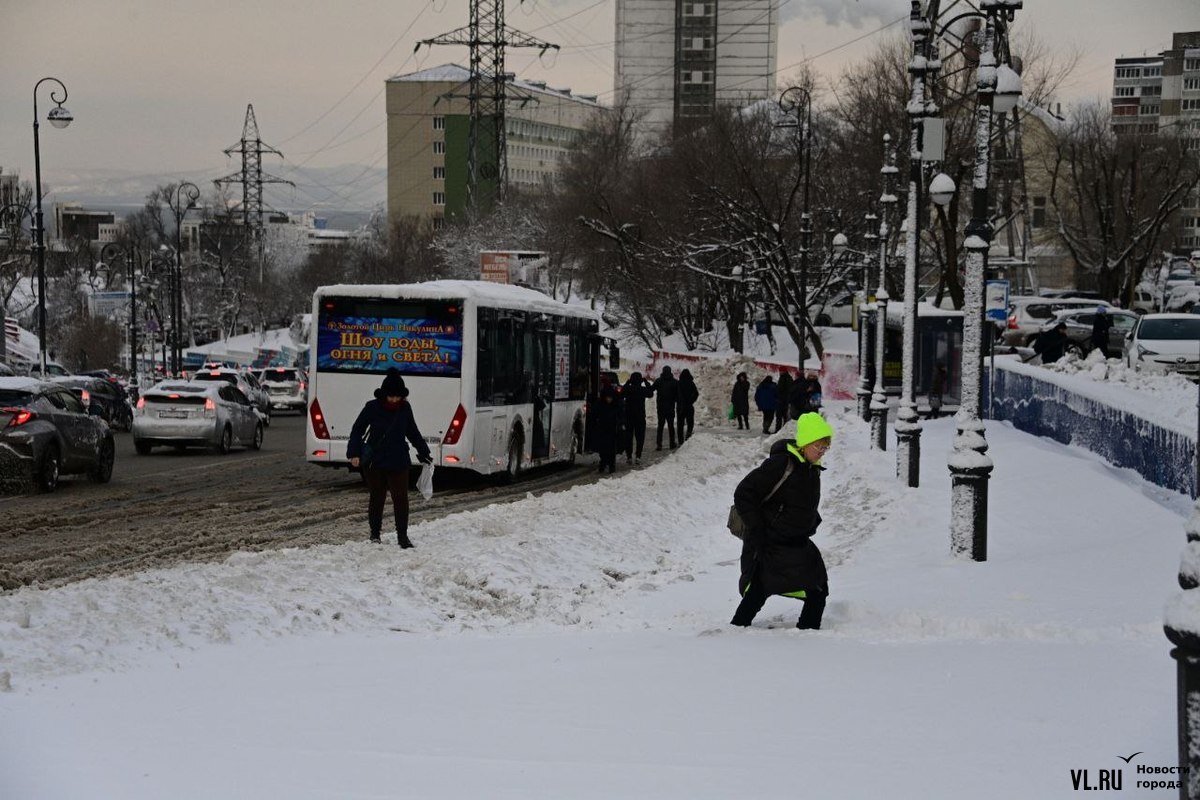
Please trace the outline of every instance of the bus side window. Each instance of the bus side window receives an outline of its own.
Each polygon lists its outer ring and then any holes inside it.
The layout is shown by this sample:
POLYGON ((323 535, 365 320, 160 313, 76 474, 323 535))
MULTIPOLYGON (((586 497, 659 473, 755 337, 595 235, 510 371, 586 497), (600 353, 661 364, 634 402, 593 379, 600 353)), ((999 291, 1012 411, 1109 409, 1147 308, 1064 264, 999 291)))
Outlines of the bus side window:
POLYGON ((489 308, 478 308, 477 313, 478 328, 476 401, 478 405, 494 405, 494 389, 496 325, 496 312, 489 308))

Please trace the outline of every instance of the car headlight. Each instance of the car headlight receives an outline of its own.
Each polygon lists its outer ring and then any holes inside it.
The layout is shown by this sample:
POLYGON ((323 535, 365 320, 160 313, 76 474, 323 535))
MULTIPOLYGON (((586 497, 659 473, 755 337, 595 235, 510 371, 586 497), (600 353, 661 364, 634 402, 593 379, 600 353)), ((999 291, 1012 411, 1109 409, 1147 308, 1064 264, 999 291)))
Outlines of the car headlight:
POLYGON ((1146 356, 1158 355, 1158 351, 1152 351, 1140 344, 1138 344, 1136 349, 1139 358, 1146 356))

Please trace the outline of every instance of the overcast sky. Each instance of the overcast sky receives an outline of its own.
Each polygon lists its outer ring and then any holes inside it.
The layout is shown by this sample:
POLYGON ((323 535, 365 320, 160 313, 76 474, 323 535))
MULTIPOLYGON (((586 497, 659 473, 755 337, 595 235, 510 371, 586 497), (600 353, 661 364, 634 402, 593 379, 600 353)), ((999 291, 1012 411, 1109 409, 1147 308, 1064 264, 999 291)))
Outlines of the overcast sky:
MULTIPOLYGON (((467 24, 467 0, 0 0, 5 40, 0 48, 0 168, 33 178, 33 86, 46 75, 65 82, 75 122, 64 131, 41 126, 43 178, 64 170, 107 168, 174 175, 202 183, 241 167, 221 152, 240 139, 247 103, 253 103, 262 139, 282 151, 292 166, 385 165, 384 79, 447 62, 467 63, 466 47, 437 47, 413 53, 416 42, 467 24)), ((1166 50, 1173 31, 1200 29, 1200 0, 1026 0, 1017 27, 1033 27, 1047 40, 1080 47, 1086 54, 1062 103, 1109 93, 1113 58, 1166 50)), ((510 51, 509 68, 524 77, 611 99, 615 0, 507 0, 508 25, 561 45, 562 52, 539 61, 527 50, 510 51)), ((908 0, 781 0, 780 79, 785 80, 806 57, 828 77, 870 50, 880 37, 903 27, 888 24, 908 15, 908 0)), ((42 116, 52 105, 45 83, 37 98, 42 116)), ((280 160, 266 157, 264 168, 274 170, 280 160)))

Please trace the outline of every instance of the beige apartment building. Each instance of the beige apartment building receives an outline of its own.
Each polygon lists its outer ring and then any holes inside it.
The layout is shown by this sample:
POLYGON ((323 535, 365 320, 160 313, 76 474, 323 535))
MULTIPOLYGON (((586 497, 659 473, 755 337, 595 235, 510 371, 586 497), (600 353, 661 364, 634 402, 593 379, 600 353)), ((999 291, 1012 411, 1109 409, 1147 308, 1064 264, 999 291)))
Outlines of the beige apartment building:
MULTIPOLYGON (((469 70, 453 63, 394 77, 386 81, 387 151, 387 207, 390 221, 410 215, 430 219, 435 228, 465 210, 467 201, 467 144, 469 129, 467 90, 469 70)), ((506 101, 506 151, 508 186, 530 192, 556 178, 564 159, 582 130, 604 109, 595 96, 575 94, 568 88, 555 89, 542 82, 511 79, 506 101)))

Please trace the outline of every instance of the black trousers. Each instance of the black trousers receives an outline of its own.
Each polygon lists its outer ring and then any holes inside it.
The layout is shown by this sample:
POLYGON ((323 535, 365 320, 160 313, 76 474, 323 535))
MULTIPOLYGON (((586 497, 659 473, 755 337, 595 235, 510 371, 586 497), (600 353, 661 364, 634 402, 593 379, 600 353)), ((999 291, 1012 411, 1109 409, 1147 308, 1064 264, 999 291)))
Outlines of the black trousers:
POLYGON ((763 410, 763 433, 768 434, 772 432, 772 425, 776 417, 774 410, 763 410))
POLYGON ((382 526, 383 512, 386 495, 390 492, 392 498, 393 510, 397 533, 401 537, 407 537, 409 508, 408 503, 408 469, 396 471, 377 469, 368 466, 364 472, 369 492, 368 513, 368 520, 371 537, 379 536, 382 526))
POLYGON ((694 407, 680 407, 677 411, 677 438, 680 444, 692 435, 694 428, 694 407))
POLYGON ((663 432, 665 427, 669 435, 669 443, 671 448, 676 448, 675 421, 675 411, 673 409, 660 413, 658 417, 656 444, 660 450, 663 443, 663 432))
MULTIPOLYGON (((731 625, 746 627, 750 626, 754 618, 764 605, 769 596, 762 587, 761 581, 753 581, 747 589, 731 621, 731 625)), ((819 629, 826 604, 826 594, 818 590, 807 591, 802 611, 796 626, 801 629, 819 629)))
POLYGON ((631 417, 626 419, 626 455, 630 458, 635 456, 640 459, 642 455, 646 433, 646 418, 631 417))

